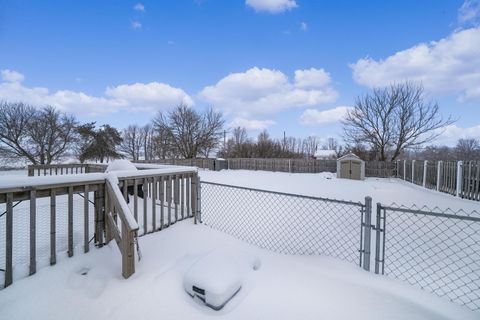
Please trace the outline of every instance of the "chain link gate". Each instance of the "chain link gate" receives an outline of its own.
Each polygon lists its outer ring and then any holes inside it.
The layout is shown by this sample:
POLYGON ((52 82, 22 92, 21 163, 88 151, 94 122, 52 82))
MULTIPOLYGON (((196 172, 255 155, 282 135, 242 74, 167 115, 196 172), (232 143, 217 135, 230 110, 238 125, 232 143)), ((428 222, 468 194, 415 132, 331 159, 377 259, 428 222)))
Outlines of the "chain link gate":
POLYGON ((371 215, 371 198, 366 197, 366 203, 354 202, 307 196, 242 187, 202 181, 202 223, 216 229, 227 233, 235 237, 265 249, 280 253, 298 255, 324 255, 334 257, 357 264, 368 270, 370 259, 370 228, 366 228, 371 215))
POLYGON ((375 225, 371 227, 376 232, 375 251, 375 273, 398 279, 442 297, 444 297, 457 304, 465 306, 475 311, 480 310, 480 213, 475 211, 468 214, 462 210, 456 212, 449 210, 444 211, 401 207, 393 206, 384 206, 378 202, 375 225))

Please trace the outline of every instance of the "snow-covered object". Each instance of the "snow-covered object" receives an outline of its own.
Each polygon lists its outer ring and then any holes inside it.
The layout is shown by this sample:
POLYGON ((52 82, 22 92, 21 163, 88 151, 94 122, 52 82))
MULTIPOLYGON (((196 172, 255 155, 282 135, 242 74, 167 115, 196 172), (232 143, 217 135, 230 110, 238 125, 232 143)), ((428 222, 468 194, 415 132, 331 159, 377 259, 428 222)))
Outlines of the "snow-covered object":
MULTIPOLYGON (((201 300, 208 306, 215 310, 219 310, 224 307, 226 303, 232 299, 242 286, 242 267, 237 259, 224 251, 213 251, 195 262, 185 274, 184 279, 184 287, 188 294, 201 300)), ((247 259, 243 264, 251 264, 247 259)))
POLYGON ((129 160, 125 160, 121 159, 123 160, 115 160, 109 164, 105 172, 120 171, 133 171, 137 170, 137 169, 134 164, 132 164, 129 160))

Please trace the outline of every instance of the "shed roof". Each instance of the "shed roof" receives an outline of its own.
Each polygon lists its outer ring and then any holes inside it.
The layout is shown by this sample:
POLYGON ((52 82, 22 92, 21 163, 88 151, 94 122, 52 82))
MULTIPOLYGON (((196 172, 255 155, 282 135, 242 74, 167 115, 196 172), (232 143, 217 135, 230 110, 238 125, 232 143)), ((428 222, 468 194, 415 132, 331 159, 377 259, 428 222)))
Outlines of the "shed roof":
POLYGON ((362 159, 353 153, 348 153, 350 154, 347 154, 337 159, 337 161, 346 160, 354 160, 363 161, 362 159))

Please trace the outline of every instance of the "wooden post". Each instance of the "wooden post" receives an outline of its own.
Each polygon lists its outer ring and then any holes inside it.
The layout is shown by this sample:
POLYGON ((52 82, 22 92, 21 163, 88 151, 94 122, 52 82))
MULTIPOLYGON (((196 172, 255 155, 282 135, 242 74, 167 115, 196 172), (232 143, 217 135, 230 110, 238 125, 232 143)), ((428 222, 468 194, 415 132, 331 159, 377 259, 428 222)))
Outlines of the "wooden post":
POLYGON ((425 189, 426 185, 427 174, 428 164, 428 160, 426 160, 424 161, 423 176, 423 186, 425 189))
POLYGON ((50 202, 50 265, 52 265, 56 264, 56 191, 55 189, 51 189, 50 202))
POLYGON ((437 182, 436 189, 438 191, 440 191, 441 179, 442 175, 441 174, 443 167, 443 161, 438 161, 437 164, 437 179, 436 184, 437 182))
POLYGON ((173 198, 174 206, 175 222, 179 221, 178 220, 178 213, 179 195, 179 182, 178 175, 176 175, 174 176, 173 185, 173 198))
POLYGON ((157 178, 155 177, 153 177, 152 184, 152 192, 151 196, 152 202, 152 226, 153 230, 151 231, 155 232, 156 230, 156 206, 157 188, 157 178))
POLYGON ((104 226, 105 234, 105 244, 108 244, 113 238, 114 240, 114 235, 111 229, 111 225, 110 223, 109 216, 113 216, 113 199, 111 199, 111 195, 108 187, 106 187, 104 196, 105 200, 104 204, 105 206, 105 222, 104 226))
POLYGON ((180 198, 181 208, 181 218, 182 220, 184 219, 184 215, 185 203, 184 205, 185 199, 185 177, 186 176, 182 175, 180 177, 181 180, 180 191, 181 200, 180 198))
POLYGON ((69 187, 68 188, 68 257, 72 257, 74 253, 73 250, 73 187, 71 186, 69 187))
POLYGON ((159 179, 159 185, 160 191, 159 189, 160 211, 160 228, 163 229, 165 225, 164 222, 164 199, 165 195, 164 188, 164 180, 162 176, 159 179))
POLYGON ((4 286, 6 287, 12 284, 13 278, 13 254, 12 250, 13 246, 13 193, 7 193, 6 198, 6 249, 5 272, 5 279, 4 286))
POLYGON ((34 189, 30 191, 30 266, 29 275, 35 274, 36 270, 36 189, 35 191, 34 189))
POLYGON ((149 179, 145 178, 143 180, 143 189, 144 193, 143 202, 143 218, 144 234, 147 234, 148 232, 148 220, 147 211, 148 201, 147 203, 148 197, 148 180, 149 179))
POLYGON ((126 202, 128 202, 128 180, 125 178, 123 181, 123 196, 126 202))
POLYGON ((129 278, 135 271, 135 258, 134 254, 135 238, 135 231, 129 232, 125 223, 122 223, 122 249, 121 247, 122 255, 122 274, 125 279, 129 278))
POLYGON ((196 216, 197 208, 197 194, 196 194, 198 190, 197 189, 197 182, 196 175, 193 175, 191 178, 191 198, 192 214, 194 218, 194 223, 197 224, 197 214, 196 216))
POLYGON ((191 206, 190 189, 191 185, 190 181, 191 177, 190 173, 186 178, 186 207, 187 205, 186 213, 187 217, 191 217, 191 210, 190 212, 191 206))
POLYGON ((196 214, 196 218, 198 222, 202 223, 201 214, 201 185, 200 176, 197 174, 195 178, 196 178, 197 182, 197 203, 196 210, 197 210, 196 214))
POLYGON ((89 200, 89 186, 87 183, 84 187, 84 251, 86 254, 89 250, 89 200))
POLYGON ((139 222, 138 221, 138 180, 136 179, 134 179, 134 215, 135 221, 139 222))
POLYGON ((411 176, 411 182, 414 183, 415 183, 415 178, 414 180, 415 174, 415 164, 416 160, 412 160, 411 176))
POLYGON ((166 198, 168 210, 168 218, 167 220, 168 222, 167 226, 170 226, 172 222, 171 215, 172 217, 172 202, 171 204, 172 198, 172 180, 171 176, 167 176, 166 183, 166 198))
POLYGON ((459 197, 461 196, 462 192, 462 188, 463 166, 463 161, 458 161, 457 164, 457 171, 456 190, 456 196, 459 197))

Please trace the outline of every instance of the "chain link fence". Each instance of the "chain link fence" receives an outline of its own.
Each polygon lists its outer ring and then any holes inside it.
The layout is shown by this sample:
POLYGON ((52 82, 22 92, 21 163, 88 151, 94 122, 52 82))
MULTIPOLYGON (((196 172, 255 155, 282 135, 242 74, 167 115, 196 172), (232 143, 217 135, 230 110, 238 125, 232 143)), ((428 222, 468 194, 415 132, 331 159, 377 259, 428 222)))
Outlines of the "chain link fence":
POLYGON ((388 207, 377 203, 377 219, 375 229, 377 233, 376 244, 376 272, 398 279, 440 296, 445 297, 458 304, 466 306, 473 310, 480 310, 480 213, 475 211, 470 213, 458 211, 423 208, 407 208, 394 205, 388 207))
POLYGON ((202 200, 202 222, 215 229, 225 232, 242 240, 258 246, 278 253, 298 255, 323 255, 330 256, 361 265, 362 249, 362 223, 365 205, 360 203, 304 196, 214 183, 201 182, 202 200))
POLYGON ((476 311, 480 310, 480 213, 434 209, 422 208, 407 208, 395 205, 389 206, 377 204, 377 215, 370 218, 370 198, 366 198, 365 204, 269 191, 207 182, 202 182, 202 222, 208 226, 265 249, 280 253, 298 255, 321 255, 333 257, 360 265, 366 270, 370 270, 370 260, 375 262, 375 272, 393 278, 401 280, 476 311), (375 254, 370 258, 370 250, 375 254))

